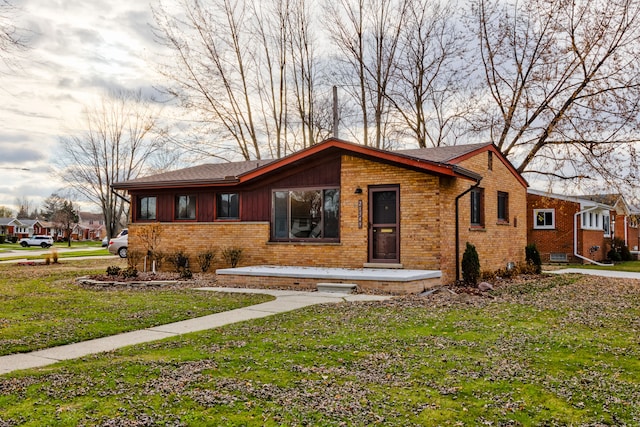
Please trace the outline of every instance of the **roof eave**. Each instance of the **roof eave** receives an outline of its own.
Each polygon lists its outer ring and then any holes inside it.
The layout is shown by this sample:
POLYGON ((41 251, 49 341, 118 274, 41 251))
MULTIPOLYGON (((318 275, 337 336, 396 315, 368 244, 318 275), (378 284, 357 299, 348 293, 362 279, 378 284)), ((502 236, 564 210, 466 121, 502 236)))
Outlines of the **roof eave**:
POLYGON ((113 189, 129 190, 144 189, 155 189, 195 187, 220 186, 225 185, 236 185, 240 180, 236 177, 231 178, 220 179, 186 180, 180 180, 145 182, 120 182, 112 184, 113 189))

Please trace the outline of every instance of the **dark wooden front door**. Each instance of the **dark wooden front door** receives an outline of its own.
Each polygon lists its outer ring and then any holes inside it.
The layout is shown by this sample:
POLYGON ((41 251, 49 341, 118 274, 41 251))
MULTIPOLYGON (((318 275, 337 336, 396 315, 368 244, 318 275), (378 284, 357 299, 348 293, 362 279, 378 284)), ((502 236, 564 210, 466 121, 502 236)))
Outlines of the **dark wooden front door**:
POLYGON ((371 187, 369 190, 369 262, 395 263, 399 263, 399 250, 400 246, 399 229, 399 188, 396 186, 387 186, 385 187, 371 187))

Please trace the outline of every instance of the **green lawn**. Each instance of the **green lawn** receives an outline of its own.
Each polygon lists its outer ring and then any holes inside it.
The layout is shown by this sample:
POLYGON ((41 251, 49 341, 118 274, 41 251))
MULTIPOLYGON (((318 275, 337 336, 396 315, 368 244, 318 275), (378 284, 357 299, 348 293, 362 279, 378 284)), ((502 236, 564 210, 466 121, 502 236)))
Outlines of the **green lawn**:
POLYGON ((447 426, 555 426, 640 425, 640 283, 576 275, 548 277, 532 282, 498 287, 491 298, 441 292, 425 297, 406 297, 384 302, 315 306, 279 315, 58 364, 52 367, 0 376, 0 425, 112 425, 275 426, 288 425, 339 426, 447 426))
POLYGON ((600 266, 592 264, 571 264, 561 267, 566 268, 580 268, 602 270, 622 271, 631 272, 640 272, 640 261, 626 261, 624 262, 618 262, 614 265, 608 266, 600 266))
POLYGON ((115 256, 113 260, 69 261, 59 264, 32 266, 21 266, 13 264, 0 265, 0 355, 24 352, 85 340, 177 321, 232 309, 265 301, 273 298, 265 296, 226 295, 183 288, 112 289, 97 290, 80 287, 74 279, 79 276, 91 273, 104 273, 108 265, 126 263, 115 256))

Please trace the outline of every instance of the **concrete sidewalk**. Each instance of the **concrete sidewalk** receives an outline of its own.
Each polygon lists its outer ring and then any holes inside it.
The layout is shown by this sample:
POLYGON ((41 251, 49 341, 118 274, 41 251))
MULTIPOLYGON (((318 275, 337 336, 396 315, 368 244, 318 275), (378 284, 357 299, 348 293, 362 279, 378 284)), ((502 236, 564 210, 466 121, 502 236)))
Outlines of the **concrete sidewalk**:
POLYGON ((544 273, 557 274, 580 274, 614 278, 618 278, 635 279, 640 280, 640 273, 629 272, 609 270, 592 269, 570 268, 556 270, 544 271, 544 273))
POLYGON ((265 294, 276 296, 275 300, 251 306, 201 317, 97 339, 27 353, 15 354, 0 357, 0 375, 19 370, 46 366, 60 361, 73 359, 93 354, 115 350, 126 346, 158 340, 187 333, 201 331, 248 320, 265 317, 317 304, 362 301, 381 301, 391 297, 375 295, 310 292, 256 289, 206 287, 198 289, 219 292, 265 294))

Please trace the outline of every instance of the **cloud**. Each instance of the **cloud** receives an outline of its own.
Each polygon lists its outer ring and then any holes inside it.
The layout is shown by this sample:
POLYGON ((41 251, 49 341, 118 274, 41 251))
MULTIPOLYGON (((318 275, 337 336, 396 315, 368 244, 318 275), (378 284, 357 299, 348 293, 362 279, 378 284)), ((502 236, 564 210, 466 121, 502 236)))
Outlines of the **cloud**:
POLYGON ((0 165, 13 165, 17 167, 22 167, 31 163, 46 160, 47 156, 42 152, 31 148, 25 147, 25 141, 20 140, 16 140, 11 143, 6 143, 4 142, 0 143, 0 151, 3 155, 0 159, 0 165))

